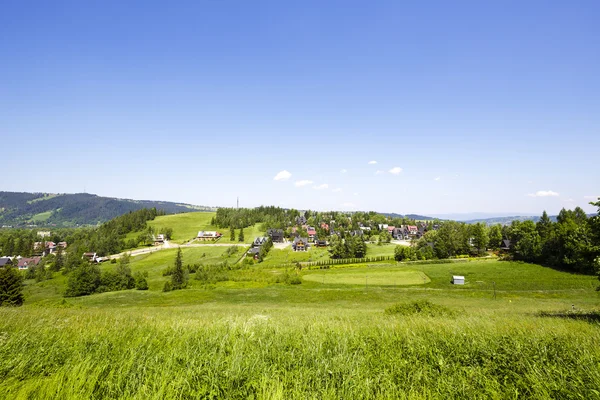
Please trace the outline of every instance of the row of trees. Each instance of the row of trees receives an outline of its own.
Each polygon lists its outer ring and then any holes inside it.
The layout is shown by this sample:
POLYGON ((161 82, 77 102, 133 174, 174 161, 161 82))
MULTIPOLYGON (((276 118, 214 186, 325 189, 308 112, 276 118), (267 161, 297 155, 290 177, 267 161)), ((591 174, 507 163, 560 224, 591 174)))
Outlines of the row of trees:
POLYGON ((115 270, 101 272, 98 266, 83 260, 75 265, 70 273, 65 293, 65 297, 74 297, 112 291, 117 291, 130 289, 147 290, 148 284, 146 279, 147 275, 140 273, 132 275, 129 267, 130 259, 128 255, 125 255, 120 258, 115 270))
POLYGON ((329 247, 329 251, 331 259, 360 258, 364 258, 367 253, 367 246, 363 239, 358 235, 353 237, 351 236, 344 239, 336 235, 330 237, 329 247))

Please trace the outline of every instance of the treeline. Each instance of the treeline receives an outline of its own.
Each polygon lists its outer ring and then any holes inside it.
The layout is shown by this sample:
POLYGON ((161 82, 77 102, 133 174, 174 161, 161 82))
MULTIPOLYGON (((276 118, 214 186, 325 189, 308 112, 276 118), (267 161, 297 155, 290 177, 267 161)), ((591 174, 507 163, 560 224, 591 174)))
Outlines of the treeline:
MULTIPOLYGON (((598 216, 589 218, 581 208, 577 207, 573 210, 562 209, 557 217, 557 222, 552 222, 545 211, 538 222, 528 221, 513 221, 509 226, 494 225, 489 227, 483 223, 469 225, 464 223, 453 221, 446 221, 436 230, 430 230, 411 248, 396 248, 396 260, 442 259, 466 255, 484 255, 487 249, 497 250, 504 249, 510 257, 516 260, 545 264, 580 273, 592 273, 600 267, 600 221, 598 216)), ((592 204, 600 208, 600 201, 592 204)))
MULTIPOLYGON (((157 210, 153 208, 129 212, 113 219, 96 228, 69 228, 53 230, 51 236, 42 238, 37 235, 38 230, 18 229, 0 229, 0 256, 18 256, 27 257, 34 254, 34 242, 52 241, 56 243, 63 241, 68 242, 68 252, 80 256, 85 252, 94 252, 101 256, 119 253, 125 249, 137 247, 141 244, 146 244, 152 241, 153 230, 147 228, 147 222, 153 220, 158 216, 164 215, 164 211, 157 210), (137 231, 144 231, 134 239, 125 240, 126 234, 137 231)), ((165 232, 169 235, 172 229, 164 228, 165 232)))
POLYGON ((266 228, 276 228, 281 229, 296 223, 295 219, 300 216, 300 212, 296 210, 286 210, 278 207, 270 206, 263 206, 252 209, 246 208, 235 209, 237 208, 218 208, 216 215, 210 224, 222 228, 230 228, 239 229, 251 226, 258 223, 263 223, 266 228))
POLYGON ((367 253, 367 246, 362 237, 357 235, 353 237, 348 235, 345 240, 336 235, 332 235, 329 244, 329 251, 331 260, 332 259, 364 258, 367 253))
MULTIPOLYGON (((600 219, 599 215, 589 218, 581 208, 577 207, 573 210, 562 209, 557 217, 557 222, 552 222, 545 211, 537 223, 530 221, 514 221, 507 229, 507 235, 511 242, 511 253, 515 259, 531 262, 536 262, 554 266, 580 273, 592 273, 600 267, 600 219)), ((600 212, 600 201, 592 204, 598 207, 600 212)))

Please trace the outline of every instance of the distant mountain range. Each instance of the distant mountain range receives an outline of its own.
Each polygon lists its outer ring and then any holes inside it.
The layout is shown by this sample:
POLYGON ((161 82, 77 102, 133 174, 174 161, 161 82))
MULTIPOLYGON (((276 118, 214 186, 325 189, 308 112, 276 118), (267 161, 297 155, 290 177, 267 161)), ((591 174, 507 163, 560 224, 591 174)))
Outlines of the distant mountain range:
POLYGON ((48 226, 65 227, 83 225, 94 225, 105 222, 122 214, 144 208, 155 208, 164 211, 168 214, 197 211, 212 211, 216 209, 209 207, 161 201, 134 200, 104 197, 86 193, 66 194, 32 193, 4 192, 0 191, 0 226, 48 226))
POLYGON ((403 215, 395 213, 382 213, 380 214, 390 218, 406 218, 419 221, 427 221, 437 219, 433 217, 432 217, 414 214, 407 214, 403 215))

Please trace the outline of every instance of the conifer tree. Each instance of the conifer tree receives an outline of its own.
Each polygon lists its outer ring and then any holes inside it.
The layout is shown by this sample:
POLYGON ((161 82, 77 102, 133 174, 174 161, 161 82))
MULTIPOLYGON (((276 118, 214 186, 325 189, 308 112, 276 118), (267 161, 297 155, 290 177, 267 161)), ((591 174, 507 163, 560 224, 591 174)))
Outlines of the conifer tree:
POLYGON ((181 248, 179 248, 176 256, 173 274, 171 276, 171 284, 172 290, 183 289, 187 287, 188 280, 188 276, 187 272, 184 268, 182 260, 182 255, 181 248))
POLYGON ((19 306, 23 304, 24 298, 22 291, 23 287, 23 278, 15 268, 9 265, 0 268, 0 306, 19 306))
POLYGON ((240 231, 238 238, 239 243, 240 242, 244 242, 244 228, 241 228, 240 231))

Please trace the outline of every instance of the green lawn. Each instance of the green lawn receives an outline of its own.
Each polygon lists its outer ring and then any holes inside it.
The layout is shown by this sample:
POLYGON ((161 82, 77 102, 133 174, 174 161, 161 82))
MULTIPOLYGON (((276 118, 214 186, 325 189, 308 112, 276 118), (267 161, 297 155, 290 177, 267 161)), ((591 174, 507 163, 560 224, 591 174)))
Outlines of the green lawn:
POLYGON ((403 268, 349 268, 347 269, 341 269, 304 274, 303 279, 308 281, 319 282, 325 284, 358 285, 365 286, 372 285, 385 286, 408 285, 421 285, 431 281, 425 274, 418 270, 403 268))
MULTIPOLYGON (((174 262, 175 249, 133 258, 132 271, 147 271, 151 290, 111 292, 78 298, 61 299, 66 277, 57 273, 52 280, 40 283, 26 281, 26 305, 16 309, 0 308, 0 398, 92 399, 97 398, 167 399, 178 398, 332 399, 345 398, 586 398, 599 398, 600 374, 600 294, 594 290, 599 283, 596 277, 571 274, 536 265, 493 260, 438 264, 402 264, 387 262, 299 271, 303 283, 291 286, 278 278, 298 272, 278 267, 285 258, 326 256, 325 249, 316 249, 312 255, 273 249, 264 263, 229 271, 229 280, 213 284, 201 284, 190 275, 190 289, 162 293, 163 269, 174 262), (425 300, 452 310, 453 316, 387 315, 383 310, 397 303, 407 303, 425 300), (467 284, 461 287, 450 284, 451 274, 465 275, 467 284), (496 282, 496 298, 491 283, 496 282)), ((226 256, 227 247, 184 248, 184 263, 211 263, 235 259, 238 255, 226 256)), ((103 264, 102 268, 114 268, 115 264, 103 264)))
POLYGON ((298 252, 293 251, 291 247, 288 247, 284 249, 277 249, 273 248, 269 253, 265 259, 260 265, 263 267, 278 267, 279 265, 299 262, 318 261, 329 259, 329 254, 326 248, 319 248, 312 245, 308 251, 298 252))
POLYGON ((384 256, 394 256, 394 252, 396 245, 394 244, 384 244, 380 245, 369 243, 367 243, 367 257, 384 256))

